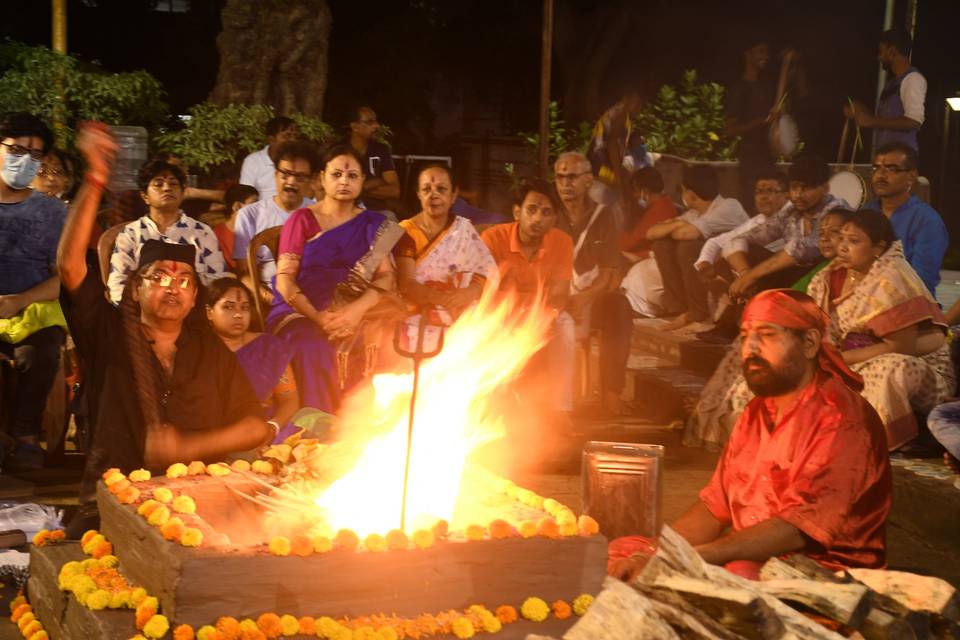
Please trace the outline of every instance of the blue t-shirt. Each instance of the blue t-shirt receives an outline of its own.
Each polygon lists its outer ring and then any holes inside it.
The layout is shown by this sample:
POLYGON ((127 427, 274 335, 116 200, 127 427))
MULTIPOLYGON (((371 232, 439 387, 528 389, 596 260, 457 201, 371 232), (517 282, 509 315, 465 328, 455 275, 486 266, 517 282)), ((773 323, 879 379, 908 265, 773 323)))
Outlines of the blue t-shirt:
MULTIPOLYGON (((890 220, 897 237, 902 243, 906 259, 923 281, 933 296, 936 296, 936 288, 940 281, 940 271, 943 259, 949 245, 949 234, 940 214, 930 206, 912 194, 907 201, 892 213, 890 220)), ((879 200, 868 202, 865 208, 882 211, 879 200)))
POLYGON ((56 251, 66 215, 66 206, 62 201, 34 191, 28 198, 18 203, 0 203, 0 295, 19 294, 50 278, 55 273, 56 251))

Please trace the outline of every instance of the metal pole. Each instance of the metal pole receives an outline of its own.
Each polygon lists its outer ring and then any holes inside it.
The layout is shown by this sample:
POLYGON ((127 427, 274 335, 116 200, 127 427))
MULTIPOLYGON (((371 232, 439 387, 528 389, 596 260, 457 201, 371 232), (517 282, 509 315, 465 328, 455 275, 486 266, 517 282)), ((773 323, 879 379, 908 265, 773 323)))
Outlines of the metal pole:
POLYGON ((949 159, 950 133, 950 121, 952 113, 952 107, 944 100, 942 104, 944 109, 944 116, 941 149, 940 178, 938 188, 934 188, 932 195, 936 195, 936 198, 931 198, 937 205, 938 210, 944 211, 946 204, 946 195, 947 167, 949 159))
POLYGON ((52 49, 62 54, 67 54, 67 0, 52 0, 52 49))
POLYGON ((542 48, 541 57, 540 114, 538 167, 540 177, 544 179, 548 178, 549 150, 550 141, 549 120, 552 48, 553 14, 553 0, 543 0, 543 7, 542 48))

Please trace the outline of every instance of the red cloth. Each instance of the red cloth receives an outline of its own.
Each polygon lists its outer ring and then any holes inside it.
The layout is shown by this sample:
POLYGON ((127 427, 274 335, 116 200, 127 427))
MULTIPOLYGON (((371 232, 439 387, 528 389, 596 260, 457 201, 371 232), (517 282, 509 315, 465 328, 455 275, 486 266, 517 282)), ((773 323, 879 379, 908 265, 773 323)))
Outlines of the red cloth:
POLYGON ((817 329, 823 339, 819 354, 819 364, 821 369, 835 376, 857 391, 863 390, 863 379, 847 366, 836 346, 827 341, 829 318, 810 296, 791 289, 771 289, 759 293, 753 297, 747 305, 742 315, 741 323, 754 322, 765 322, 791 329, 804 330, 817 329))
POLYGON ((227 227, 226 223, 219 223, 212 229, 217 238, 228 268, 233 269, 235 266, 235 261, 233 257, 235 240, 235 233, 227 227))
POLYGON ((756 398, 748 404, 736 425, 710 482, 700 493, 700 499, 717 519, 738 531, 775 516, 797 527, 809 540, 803 552, 827 567, 849 566, 875 568, 885 566, 885 523, 891 507, 891 476, 884 426, 875 410, 858 393, 832 375, 820 372, 775 424, 776 405, 768 398, 756 398))
POLYGON ((649 229, 656 224, 676 217, 678 212, 676 206, 668 196, 661 196, 649 204, 637 223, 629 230, 625 231, 621 234, 618 242, 620 250, 637 254, 642 258, 648 257, 652 242, 646 239, 646 234, 649 229))

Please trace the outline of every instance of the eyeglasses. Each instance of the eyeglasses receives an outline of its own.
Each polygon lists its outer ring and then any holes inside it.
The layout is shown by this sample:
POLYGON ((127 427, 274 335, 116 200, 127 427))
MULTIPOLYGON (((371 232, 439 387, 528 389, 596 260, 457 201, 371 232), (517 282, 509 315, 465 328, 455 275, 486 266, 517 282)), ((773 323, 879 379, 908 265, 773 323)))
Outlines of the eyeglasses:
POLYGON ((183 275, 175 276, 162 272, 156 272, 144 277, 144 279, 153 286, 161 288, 168 288, 176 282, 176 288, 184 290, 192 288, 195 284, 195 278, 191 275, 183 275))
POLYGON ((32 149, 16 144, 0 142, 0 144, 8 149, 8 154, 17 157, 21 157, 28 154, 36 161, 42 161, 45 155, 44 151, 32 149))
POLYGON ((884 165, 878 164, 871 165, 871 173, 877 174, 878 173, 890 173, 897 174, 909 171, 911 170, 897 165, 886 164, 884 165))
POLYGON ((559 173, 555 175, 556 182, 571 182, 582 176, 587 174, 591 171, 584 171, 577 173, 571 173, 563 174, 559 173))
POLYGON ((310 174, 302 173, 291 171, 284 169, 277 169, 277 173, 281 175, 282 179, 288 178, 292 178, 298 182, 302 182, 306 181, 310 179, 310 174))
POLYGON ((42 166, 41 167, 36 174, 42 177, 46 176, 57 177, 62 177, 68 175, 65 171, 61 169, 52 169, 42 166))
POLYGON ((759 189, 754 189, 754 195, 771 195, 783 193, 785 191, 782 189, 773 189, 771 188, 761 189, 757 188, 759 189))

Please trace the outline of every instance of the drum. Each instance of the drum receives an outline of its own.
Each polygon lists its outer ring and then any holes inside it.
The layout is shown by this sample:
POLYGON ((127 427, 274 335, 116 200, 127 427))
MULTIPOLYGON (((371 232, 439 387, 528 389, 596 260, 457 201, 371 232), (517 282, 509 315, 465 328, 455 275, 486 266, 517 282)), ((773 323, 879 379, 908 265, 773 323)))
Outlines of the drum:
POLYGON ((776 121, 771 124, 769 131, 769 142, 771 150, 775 158, 791 158, 798 148, 799 144, 799 131, 796 120, 789 113, 783 113, 776 121))
POLYGON ((865 203, 867 191, 866 184, 860 174, 850 170, 841 170, 834 174, 829 181, 829 191, 832 195, 845 201, 854 210, 859 209, 865 203))

